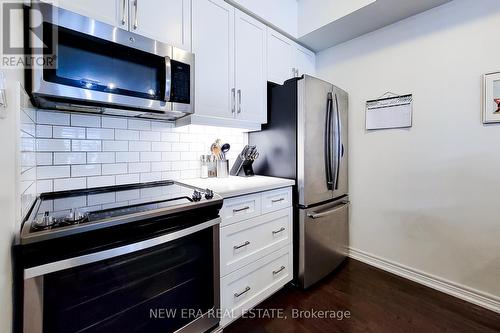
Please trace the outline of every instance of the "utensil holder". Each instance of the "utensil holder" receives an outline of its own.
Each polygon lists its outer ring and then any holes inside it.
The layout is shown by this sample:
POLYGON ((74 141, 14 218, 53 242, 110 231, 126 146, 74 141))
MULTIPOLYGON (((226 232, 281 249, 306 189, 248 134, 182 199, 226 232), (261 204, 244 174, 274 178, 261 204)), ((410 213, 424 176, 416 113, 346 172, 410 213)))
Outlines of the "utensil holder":
POLYGON ((227 178, 229 175, 229 160, 218 160, 217 163, 217 178, 227 178))

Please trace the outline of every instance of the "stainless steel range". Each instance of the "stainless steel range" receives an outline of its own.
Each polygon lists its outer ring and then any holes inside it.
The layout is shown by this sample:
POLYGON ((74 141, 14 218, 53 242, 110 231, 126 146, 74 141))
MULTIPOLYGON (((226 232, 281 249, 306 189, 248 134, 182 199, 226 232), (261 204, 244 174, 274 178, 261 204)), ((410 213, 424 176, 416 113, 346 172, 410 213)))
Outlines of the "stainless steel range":
POLYGON ((17 249, 23 277, 23 332, 203 332, 217 326, 219 321, 216 315, 219 308, 219 211, 222 206, 222 198, 211 191, 191 188, 174 182, 157 182, 145 184, 43 194, 37 200, 22 228, 17 249))

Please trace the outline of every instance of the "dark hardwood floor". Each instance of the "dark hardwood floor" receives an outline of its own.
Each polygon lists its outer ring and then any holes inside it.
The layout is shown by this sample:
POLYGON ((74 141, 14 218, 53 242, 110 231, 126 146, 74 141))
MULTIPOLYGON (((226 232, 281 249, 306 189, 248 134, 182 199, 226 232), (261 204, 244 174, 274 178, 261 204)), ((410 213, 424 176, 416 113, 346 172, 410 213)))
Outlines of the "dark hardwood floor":
POLYGON ((288 286, 257 307, 261 309, 283 309, 288 319, 270 318, 251 319, 247 318, 237 320, 224 330, 224 333, 240 333, 265 332, 274 333, 303 332, 308 333, 331 332, 381 332, 385 333, 400 332, 408 333, 453 332, 481 333, 500 332, 500 314, 479 307, 357 261, 348 258, 336 272, 305 292, 288 286), (320 319, 292 318, 292 309, 307 310, 344 310, 350 312, 350 318, 341 320, 333 319, 320 319))

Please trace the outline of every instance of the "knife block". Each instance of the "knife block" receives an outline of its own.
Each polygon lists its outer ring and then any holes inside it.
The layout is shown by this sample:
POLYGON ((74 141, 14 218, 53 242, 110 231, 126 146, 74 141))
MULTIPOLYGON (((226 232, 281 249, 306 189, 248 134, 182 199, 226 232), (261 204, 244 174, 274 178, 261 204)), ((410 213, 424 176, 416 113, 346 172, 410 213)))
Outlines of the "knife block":
POLYGON ((251 160, 245 160, 240 157, 242 156, 238 156, 231 170, 230 175, 235 176, 250 177, 255 175, 253 168, 253 161, 251 160))

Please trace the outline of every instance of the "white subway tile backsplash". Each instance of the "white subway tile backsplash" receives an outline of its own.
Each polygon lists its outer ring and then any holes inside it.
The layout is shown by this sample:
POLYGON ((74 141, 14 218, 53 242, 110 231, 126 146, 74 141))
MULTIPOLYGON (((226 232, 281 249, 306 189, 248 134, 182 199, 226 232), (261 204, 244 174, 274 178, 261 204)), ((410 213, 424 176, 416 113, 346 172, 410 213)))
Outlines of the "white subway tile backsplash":
MULTIPOLYGON (((51 152, 47 152, 49 153, 36 153, 36 162, 38 166, 43 166, 52 165, 53 163, 53 153, 51 152)), ((23 165, 25 165, 24 162, 23 165)))
MULTIPOLYGON (((232 162, 248 140, 246 134, 234 129, 191 126, 176 128, 170 123, 165 122, 94 115, 82 115, 42 110, 38 112, 39 121, 36 125, 36 139, 27 134, 21 135, 25 141, 23 146, 26 151, 35 151, 23 157, 23 165, 37 165, 38 191, 53 191, 106 186, 163 180, 176 180, 182 178, 199 177, 200 164, 199 159, 201 154, 209 154, 209 145, 218 138, 231 144, 232 148, 228 156, 232 162)), ((102 208, 102 203, 94 203, 102 208)))
POLYGON ((129 129, 140 130, 150 130, 151 128, 151 123, 150 121, 142 120, 135 120, 129 119, 128 122, 128 127, 129 129))
POLYGON ((127 140, 125 141, 139 140, 139 131, 131 130, 126 130, 116 129, 115 132, 115 140, 127 140))
POLYGON ((127 141, 103 141, 102 151, 125 152, 129 150, 129 145, 127 141))
POLYGON ((161 141, 168 142, 178 142, 180 137, 180 136, 178 133, 164 132, 162 133, 161 134, 161 141))
POLYGON ((101 165, 99 164, 90 164, 86 165, 72 165, 71 168, 71 176, 74 177, 79 177, 96 176, 101 175, 101 165))
POLYGON ((160 152, 141 152, 140 154, 140 158, 141 162, 150 162, 161 161, 162 159, 162 153, 160 152))
POLYGON ((87 163, 86 158, 86 153, 76 153, 73 152, 69 153, 54 153, 54 165, 61 165, 80 164, 85 164, 87 163))
POLYGON ((140 181, 140 175, 138 174, 125 174, 123 175, 117 175, 116 178, 116 185, 130 184, 139 183, 140 181))
POLYGON ((140 160, 140 156, 138 152, 117 152, 116 155, 116 161, 117 163, 126 162, 139 162, 140 160))
POLYGON ((85 151, 90 152, 97 151, 101 151, 101 141, 97 140, 72 140, 72 151, 85 151))
POLYGON ((71 117, 71 126, 93 127, 101 127, 101 117, 94 115, 86 115, 72 114, 71 117))
POLYGON ((58 126, 54 126, 52 130, 52 134, 53 138, 58 138, 79 139, 84 139, 86 138, 85 133, 85 128, 77 127, 58 126))
POLYGON ((121 163, 119 164, 106 164, 102 165, 102 175, 109 175, 126 174, 128 171, 127 164, 125 163, 121 163))
POLYGON ((151 142, 141 141, 130 141, 129 144, 129 151, 134 152, 152 151, 151 150, 151 142))
POLYGON ((53 186, 53 180, 51 179, 49 180, 38 180, 37 183, 37 193, 43 193, 50 192, 54 191, 53 186))
POLYGON ((110 140, 114 140, 115 138, 115 131, 112 129, 89 128, 88 128, 87 129, 87 139, 95 139, 110 140))
POLYGON ((150 182, 161 181, 162 179, 162 177, 161 172, 152 172, 150 173, 141 173, 140 176, 140 182, 144 183, 145 182, 150 182))
POLYGON ((152 162, 151 165, 151 171, 155 172, 162 171, 167 171, 171 170, 172 166, 172 162, 152 162))
POLYGON ((160 141, 161 139, 161 134, 160 132, 146 131, 141 131, 140 134, 140 141, 160 141))
POLYGON ((162 152, 167 151, 171 151, 171 144, 167 142, 152 142, 151 145, 151 150, 154 151, 162 152))
POLYGON ((56 125, 70 125, 70 118, 69 114, 64 113, 60 112, 48 112, 39 110, 37 113, 37 124, 56 125))
POLYGON ((129 163, 128 167, 129 173, 139 173, 150 172, 151 170, 151 163, 145 162, 141 162, 143 163, 129 163))
POLYGON ((111 186, 115 185, 115 176, 98 176, 96 177, 88 177, 87 180, 87 185, 89 188, 100 187, 111 186))
POLYGON ((162 152, 162 160, 165 161, 175 161, 180 160, 180 152, 162 152))
POLYGON ((37 139, 36 142, 36 150, 39 152, 43 152, 64 151, 70 151, 71 149, 71 140, 57 139, 37 139))
POLYGON ((36 128, 36 136, 39 138, 52 138, 52 126, 48 125, 37 125, 36 128))
POLYGON ((102 117, 102 127, 105 128, 125 129, 127 129, 128 125, 127 119, 126 118, 108 117, 102 117))
POLYGON ((87 187, 87 183, 86 178, 66 178, 64 179, 54 179, 53 182, 53 190, 56 191, 62 191, 78 189, 82 189, 87 187))
POLYGON ((40 179, 49 179, 62 178, 66 178, 70 177, 70 167, 68 166, 41 166, 37 167, 37 178, 40 179))
POLYGON ((103 163, 101 164, 108 163, 115 163, 115 153, 113 152, 96 152, 94 153, 87 153, 87 163, 89 164, 93 164, 98 163, 96 164, 103 163))

